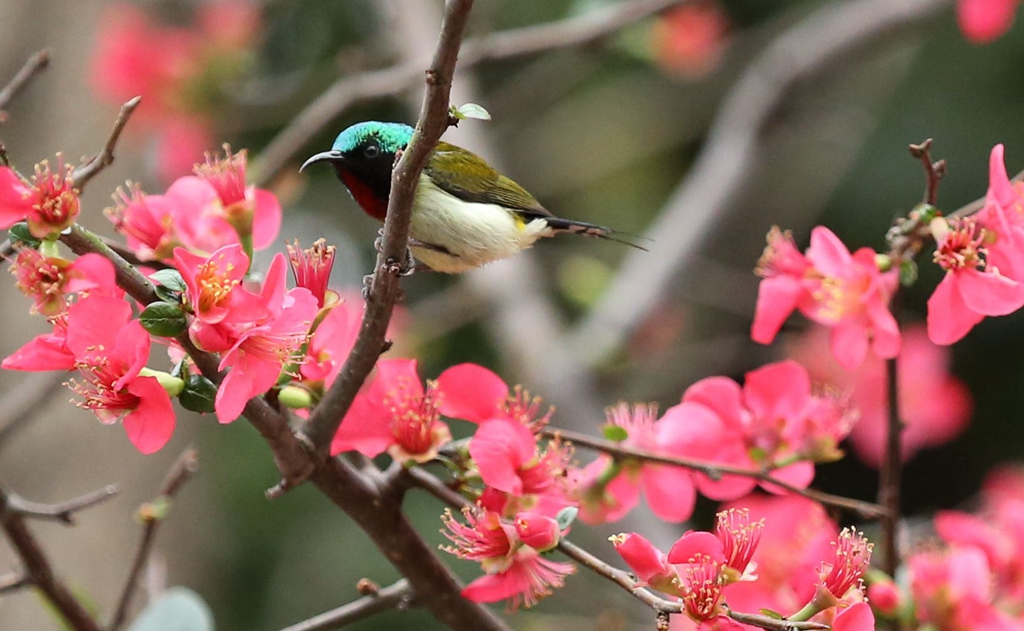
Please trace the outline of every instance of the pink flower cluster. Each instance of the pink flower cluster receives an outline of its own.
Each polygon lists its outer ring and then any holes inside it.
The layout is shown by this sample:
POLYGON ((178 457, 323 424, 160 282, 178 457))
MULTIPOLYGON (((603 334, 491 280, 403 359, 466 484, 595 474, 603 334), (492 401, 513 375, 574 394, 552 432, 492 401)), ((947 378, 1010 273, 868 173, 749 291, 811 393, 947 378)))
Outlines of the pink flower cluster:
POLYGON ((744 508, 729 507, 719 513, 715 532, 688 531, 673 546, 667 555, 636 532, 612 536, 611 541, 642 584, 681 600, 688 622, 683 628, 712 629, 753 629, 729 617, 730 608, 740 611, 769 610, 785 614, 789 620, 817 620, 841 631, 865 631, 874 629, 874 617, 864 598, 862 578, 869 566, 872 546, 861 534, 846 528, 837 534, 835 525, 826 517, 820 505, 799 496, 771 497, 753 495, 743 501, 744 508))
POLYGON ((129 184, 128 191, 120 190, 114 195, 115 205, 105 211, 118 231, 125 235, 129 246, 142 261, 157 260, 170 264, 175 247, 182 247, 198 254, 207 255, 226 245, 242 243, 248 253, 266 248, 274 242, 280 229, 282 214, 280 203, 273 193, 246 183, 247 158, 245 150, 233 154, 225 144, 225 156, 219 159, 208 154, 205 163, 194 166, 194 175, 181 177, 174 181, 163 195, 149 195, 129 184))
POLYGON ((263 25, 258 5, 248 0, 216 0, 197 5, 194 22, 186 26, 171 26, 158 23, 137 5, 121 3, 109 6, 98 22, 100 27, 92 64, 91 80, 97 97, 119 104, 137 95, 144 97, 137 115, 154 134, 157 171, 167 181, 185 173, 213 144, 213 124, 228 96, 223 87, 242 77, 251 64, 254 45, 263 25))
POLYGON ((58 233, 73 224, 79 212, 80 204, 78 193, 72 186, 72 168, 64 164, 60 157, 55 170, 45 161, 36 165, 33 180, 27 183, 13 170, 6 166, 0 166, 0 228, 5 230, 20 222, 26 222, 30 234, 37 239, 55 238, 58 233))
MULTIPOLYGON (((731 467, 748 471, 771 471, 775 479, 803 488, 813 480, 815 462, 831 461, 841 456, 838 445, 850 431, 856 415, 835 396, 814 391, 808 371, 794 361, 785 361, 767 365, 747 374, 743 387, 727 377, 710 377, 693 384, 683 394, 681 403, 668 409, 659 420, 651 406, 621 406, 609 412, 610 434, 620 434, 624 446, 710 465, 731 467)), ((638 504, 641 488, 653 512, 666 521, 681 522, 691 517, 697 491, 714 500, 732 500, 750 493, 759 483, 754 477, 726 474, 717 479, 679 467, 635 461, 617 461, 603 455, 585 467, 570 471, 574 497, 580 504, 582 519, 590 524, 618 520, 638 504)), ((780 491, 775 485, 760 483, 770 492, 780 491)))

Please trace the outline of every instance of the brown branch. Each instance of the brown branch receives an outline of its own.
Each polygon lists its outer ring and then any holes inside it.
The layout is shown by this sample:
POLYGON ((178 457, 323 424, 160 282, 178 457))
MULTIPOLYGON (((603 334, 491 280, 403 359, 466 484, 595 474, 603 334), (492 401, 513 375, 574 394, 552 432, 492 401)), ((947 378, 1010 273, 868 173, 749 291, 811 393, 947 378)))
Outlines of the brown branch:
POLYGON ((165 517, 166 505, 177 493, 184 484, 198 469, 197 451, 189 447, 179 457, 166 475, 156 499, 151 503, 141 507, 138 514, 143 524, 143 532, 138 545, 125 583, 107 631, 117 631, 124 623, 135 592, 139 577, 151 553, 159 525, 165 517))
POLYGON ((50 61, 50 53, 49 49, 43 49, 30 57, 19 71, 6 86, 0 89, 0 124, 6 119, 6 112, 3 111, 11 101, 28 83, 34 77, 47 67, 50 61))
POLYGON ((132 114, 141 102, 141 96, 136 96, 124 103, 121 108, 103 150, 97 155, 76 169, 72 177, 73 188, 81 191, 90 180, 101 171, 113 163, 115 158, 114 151, 117 143, 132 114))
POLYGON ((563 538, 558 545, 558 549, 567 556, 601 576, 617 584, 646 605, 658 612, 673 614, 682 612, 681 603, 663 598, 644 588, 638 586, 638 579, 630 573, 614 567, 598 558, 582 548, 563 538))
POLYGON ((318 457, 326 457, 330 442, 359 389, 375 365, 383 347, 394 305, 401 291, 399 280, 406 257, 409 227, 413 202, 420 175, 430 155, 449 123, 449 96, 462 36, 473 0, 448 0, 437 49, 426 76, 426 92, 417 126, 409 143, 394 169, 383 235, 383 246, 378 256, 359 335, 357 340, 337 378, 302 428, 302 433, 313 447, 318 457))
POLYGON ((548 438, 560 438, 579 445, 606 453, 614 458, 639 460, 649 462, 678 466, 697 471, 716 479, 723 475, 735 475, 753 478, 760 481, 771 484, 821 503, 853 511, 866 517, 875 518, 888 515, 886 508, 880 505, 795 486, 787 482, 774 478, 769 472, 748 470, 719 464, 663 455, 641 449, 630 448, 619 443, 590 436, 577 432, 549 427, 541 433, 548 438))
POLYGON ((27 526, 24 516, 9 508, 9 495, 0 487, 0 524, 12 547, 23 562, 29 581, 39 589, 71 629, 78 631, 101 631, 101 627, 72 593, 68 587, 57 577, 45 553, 27 526))
POLYGON ((653 239, 649 252, 630 252, 597 304, 571 333, 570 344, 592 366, 600 364, 613 354, 668 292, 666 287, 677 279, 689 277, 702 252, 700 246, 723 223, 758 163, 765 131, 792 90, 857 51, 878 52, 880 42, 913 27, 951 5, 953 0, 857 0, 828 3, 772 41, 743 73, 722 104, 696 160, 645 235, 653 239))
MULTIPOLYGON (((500 60, 593 43, 631 24, 661 11, 670 6, 691 0, 637 0, 621 3, 577 17, 568 18, 551 23, 494 33, 466 41, 460 57, 460 69, 464 70, 483 62, 500 60)), ((254 163, 253 170, 257 183, 265 184, 275 179, 297 152, 338 115, 353 104, 363 100, 399 94, 411 87, 420 76, 425 59, 414 59, 391 67, 340 78, 296 116, 264 149, 254 163)))
POLYGON ((0 415, 0 450, 6 445, 16 433, 25 428, 28 424, 41 410, 42 405, 62 388, 66 378, 66 373, 54 372, 56 373, 37 373, 21 380, 15 389, 4 397, 4 408, 0 415))
POLYGON ((757 614, 750 614, 727 609, 727 615, 734 620, 741 623, 759 627, 771 631, 804 631, 825 630, 830 629, 830 625, 811 621, 791 621, 784 619, 779 619, 757 614))
POLYGON ((280 631, 324 631, 336 629, 391 609, 404 610, 416 604, 414 591, 406 579, 402 579, 389 586, 381 589, 375 593, 365 596, 352 602, 285 628, 280 631))
POLYGON ((937 206, 937 196, 939 183, 946 173, 947 164, 945 160, 932 161, 930 150, 933 141, 931 137, 921 143, 909 145, 909 150, 912 156, 919 159, 922 163, 926 177, 926 184, 923 202, 932 206, 937 206))
POLYGON ((109 500, 118 494, 119 490, 118 485, 112 484, 101 489, 76 498, 55 504, 46 504, 29 501, 10 493, 7 498, 6 510, 20 516, 34 519, 60 521, 68 525, 74 525, 74 514, 79 511, 109 500))

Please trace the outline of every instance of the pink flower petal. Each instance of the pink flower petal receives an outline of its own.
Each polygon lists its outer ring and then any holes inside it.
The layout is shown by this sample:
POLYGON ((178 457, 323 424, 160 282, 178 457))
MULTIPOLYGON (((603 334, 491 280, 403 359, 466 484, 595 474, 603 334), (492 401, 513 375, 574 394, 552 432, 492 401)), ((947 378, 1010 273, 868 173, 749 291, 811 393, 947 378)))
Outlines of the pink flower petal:
POLYGON ((845 370, 854 370, 862 364, 867 355, 869 348, 868 331, 863 321, 858 318, 851 318, 847 317, 840 320, 832 329, 830 337, 830 347, 832 355, 845 370))
POLYGON ((1018 310, 1024 305, 1024 284, 1016 282, 999 274, 983 272, 973 269, 965 269, 959 272, 959 281, 958 288, 964 300, 974 312, 989 316, 1003 316, 1018 310))
POLYGON ((262 189, 255 189, 255 204, 253 230, 253 245, 256 250, 261 250, 270 246, 278 236, 282 220, 282 209, 276 195, 269 191, 262 189))
POLYGON ((249 394, 253 389, 253 380, 245 371, 232 369, 227 374, 220 385, 215 400, 215 411, 219 422, 223 424, 232 422, 240 416, 247 402, 251 398, 249 394))
POLYGON ((171 438, 175 425, 175 417, 169 395, 154 377, 139 377, 127 385, 130 393, 140 398, 138 406, 125 417, 123 423, 129 440, 142 454, 151 454, 162 448, 171 438))
POLYGON ((984 316, 968 308, 957 287, 957 276, 952 273, 947 273, 928 300, 927 329, 929 338, 933 343, 941 345, 950 345, 962 339, 984 316))
POLYGON ((874 631, 875 627, 875 620, 870 606, 864 602, 859 602, 845 609, 841 610, 834 620, 832 627, 833 631, 874 631))
POLYGON ((801 414, 808 404, 811 394, 810 376, 803 366, 791 359, 768 364, 746 374, 743 389, 744 402, 754 417, 759 419, 792 418, 801 414))
POLYGON ((483 422, 479 427, 470 442, 469 451, 478 468, 484 483, 497 489, 518 496, 523 493, 523 483, 518 474, 519 469, 535 455, 535 438, 530 430, 518 422, 500 419, 483 422))
POLYGON ((715 412, 726 426, 732 431, 741 431, 744 424, 745 411, 742 404, 742 389, 734 380, 727 377, 709 377, 696 382, 687 388, 682 397, 682 402, 691 402, 701 404, 715 412))
POLYGON ((20 221, 24 221, 32 208, 31 197, 31 190, 24 184, 13 170, 5 166, 0 168, 0 229, 7 229, 20 221))
POLYGON ((673 545, 668 554, 668 562, 675 564, 685 564, 700 556, 706 556, 717 562, 722 563, 726 561, 723 544, 720 539, 710 532, 702 531, 688 531, 673 545))
POLYGON ((806 252, 806 256, 813 266, 826 276, 839 278, 849 276, 853 263, 853 258, 848 249, 832 231, 822 226, 816 226, 811 233, 810 245, 806 252))
POLYGON ((692 514, 696 497, 696 491, 691 474, 688 470, 678 467, 655 465, 645 465, 641 474, 641 484, 648 504, 655 515, 668 522, 677 523, 686 521, 692 514))
MULTIPOLYGON (((771 472, 772 477, 782 482, 786 482, 799 488, 806 488, 813 480, 815 473, 814 463, 807 461, 800 461, 775 470, 771 472)), ((773 484, 762 482, 761 487, 767 491, 775 494, 784 495, 790 492, 773 484)))
POLYGON ((0 368, 11 370, 28 371, 32 372, 72 370, 75 366, 75 358, 67 348, 63 337, 52 334, 44 334, 34 338, 2 361, 0 368))
POLYGON ((131 316, 131 306, 124 300, 102 295, 92 295, 79 301, 68 310, 67 347, 77 359, 81 360, 98 352, 102 346, 108 350, 115 347, 119 332, 131 316))
POLYGON ((762 279, 759 285, 757 301, 751 331, 751 338, 756 342, 763 344, 770 344, 788 317, 797 307, 805 291, 803 286, 799 280, 788 276, 777 276, 762 279))
POLYGON ((508 385, 495 373, 481 366, 469 363, 465 363, 446 369, 437 379, 441 400, 440 410, 443 415, 476 423, 480 423, 498 416, 499 407, 507 399, 509 392, 508 385))

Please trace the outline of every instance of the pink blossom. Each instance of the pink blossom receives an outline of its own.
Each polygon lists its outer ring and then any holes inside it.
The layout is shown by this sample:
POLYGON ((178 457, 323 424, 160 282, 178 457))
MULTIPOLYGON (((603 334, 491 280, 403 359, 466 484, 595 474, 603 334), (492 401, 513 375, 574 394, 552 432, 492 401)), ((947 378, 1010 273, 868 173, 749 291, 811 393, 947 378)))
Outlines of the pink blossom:
POLYGON ((308 289, 316 299, 319 307, 323 308, 327 302, 328 286, 335 256, 336 246, 327 246, 325 239, 317 239, 311 248, 302 249, 296 239, 293 244, 286 245, 291 269, 297 286, 308 289))
POLYGON ((879 580, 875 580, 868 585, 866 595, 871 605, 885 616, 893 616, 898 611, 902 604, 903 598, 899 588, 893 580, 887 578, 879 580))
POLYGON ((821 584, 836 600, 843 599, 851 589, 863 589, 862 579, 864 572, 868 569, 873 546, 863 535, 850 528, 844 528, 834 543, 834 554, 830 562, 824 562, 820 569, 821 584))
POLYGON ((805 257, 797 251, 790 235, 774 227, 768 235, 768 244, 758 266, 758 272, 762 277, 751 335, 754 340, 763 344, 771 343, 789 314, 798 309, 809 319, 832 328, 831 350, 839 363, 850 369, 857 367, 867 355, 870 348, 876 356, 887 358, 897 355, 900 347, 900 334, 895 320, 887 307, 898 281, 896 270, 880 273, 872 249, 863 248, 852 254, 830 230, 820 226, 812 230, 810 246, 805 257))
MULTIPOLYGON (((904 461, 912 458, 920 449, 943 444, 955 438, 967 427, 973 408, 970 392, 963 383, 949 372, 951 360, 948 348, 935 345, 929 339, 924 326, 912 324, 905 328, 903 344, 898 363, 898 377, 901 417, 905 426, 901 448, 904 461)), ((827 346, 827 331, 819 327, 802 336, 793 346, 790 355, 805 365, 816 381, 830 383, 846 395, 849 406, 860 414, 850 433, 850 442, 856 455, 869 466, 879 467, 885 449, 888 423, 887 380, 885 361, 872 356, 859 368, 852 372, 841 368, 824 350, 827 346)))
POLYGON ((741 629, 742 627, 728 618, 724 607, 723 584, 720 578, 720 563, 707 556, 698 556, 685 565, 680 571, 679 587, 684 613, 695 621, 718 627, 741 629))
POLYGON ((148 358, 150 345, 149 335, 137 321, 130 321, 131 309, 124 300, 98 295, 82 299, 69 309, 66 344, 74 359, 83 381, 73 383, 72 389, 85 399, 78 405, 92 410, 102 422, 109 424, 121 419, 132 444, 143 453, 150 454, 162 448, 170 438, 174 428, 175 420, 169 396, 156 378, 139 376, 148 358))
POLYGON ((939 628, 996 629, 1016 631, 1022 628, 1020 623, 995 608, 992 575, 984 553, 973 546, 954 546, 948 549, 920 552, 911 556, 907 562, 917 618, 924 623, 929 623, 939 628))
POLYGON ((197 163, 201 161, 206 153, 215 143, 216 133, 213 122, 206 116, 200 114, 171 115, 153 131, 154 169, 161 182, 172 182, 177 178, 188 175, 197 163))
POLYGON ((113 263, 98 254, 86 254, 73 262, 57 257, 46 257, 35 249, 26 247, 19 251, 12 271, 17 279, 17 287, 27 296, 34 298, 33 311, 49 316, 57 315, 67 308, 67 294, 76 293, 87 295, 91 291, 120 298, 124 293, 116 286, 113 263))
POLYGON ((451 439, 448 427, 440 418, 439 405, 436 385, 429 382, 425 388, 418 375, 416 359, 378 360, 376 377, 358 395, 343 420, 331 444, 331 455, 354 450, 371 457, 387 451, 395 460, 425 462, 434 458, 439 447, 451 439))
POLYGON ((500 418, 516 421, 536 431, 546 425, 554 410, 550 407, 545 414, 541 414, 541 397, 531 397, 529 392, 518 385, 511 389, 498 375, 479 365, 467 363, 457 365, 447 369, 438 377, 438 386, 443 395, 441 412, 446 416, 477 423, 500 418))
POLYGON ((80 208, 78 193, 73 187, 72 176, 73 169, 59 157, 57 166, 54 171, 46 160, 35 166, 34 176, 30 186, 24 183, 13 170, 5 166, 0 166, 0 229, 6 229, 21 221, 27 221, 29 232, 37 239, 45 239, 65 229, 74 223, 80 208))
POLYGON ((558 545, 562 533, 557 520, 538 511, 521 511, 516 516, 514 522, 517 535, 521 542, 539 552, 545 552, 554 548, 558 545))
POLYGON ((211 185, 216 192, 220 203, 220 214, 236 231, 243 240, 251 239, 253 248, 258 250, 266 248, 274 242, 280 229, 282 214, 280 203, 272 192, 246 183, 247 152, 243 150, 233 154, 225 143, 225 157, 217 158, 208 153, 205 163, 197 165, 195 169, 196 176, 211 185))
POLYGON ((563 476, 571 453, 563 444, 553 441, 543 452, 537 448, 535 436, 527 426, 511 419, 497 418, 482 423, 474 434, 470 442, 469 451, 484 483, 489 486, 517 497, 526 494, 543 494, 552 490, 563 476))
POLYGON ((937 242, 934 260, 947 272, 928 300, 928 313, 927 322, 929 338, 936 344, 949 345, 961 339, 986 316, 1008 315, 1024 305, 1024 284, 1003 275, 996 267, 988 265, 986 260, 985 231, 974 217, 949 221, 937 218, 931 226, 937 242))
POLYGON ((442 548, 460 558, 479 562, 487 573, 506 571, 510 565, 516 535, 514 526, 501 521, 499 514, 488 510, 465 508, 462 512, 467 522, 465 525, 456 520, 448 510, 443 514, 442 520, 447 529, 441 532, 455 545, 442 548))
POLYGON ((696 3, 689 3, 666 12, 655 24, 651 30, 651 42, 652 52, 659 66, 672 73, 694 79, 705 76, 716 68, 728 44, 729 18, 720 5, 712 0, 706 0, 696 3))
POLYGON ((702 531, 688 531, 674 544, 668 555, 669 562, 677 564, 688 563, 697 558, 708 558, 720 564, 722 584, 728 584, 742 580, 756 580, 751 568, 757 567, 750 562, 757 548, 764 525, 764 519, 751 522, 748 509, 731 508, 718 513, 715 534, 702 531))
POLYGON ((960 29, 969 41, 976 44, 984 44, 992 42, 1006 33, 1012 25, 1018 5, 1019 0, 957 0, 957 18, 960 29))
MULTIPOLYGON (((199 256, 181 248, 174 249, 174 261, 187 287, 185 298, 186 305, 190 308, 198 323, 207 324, 246 322, 255 322, 268 316, 267 306, 261 298, 242 288, 241 283, 249 267, 249 259, 239 245, 230 245, 221 248, 208 257, 199 256)), ((192 330, 193 340, 203 348, 203 333, 192 330)), ((215 351, 225 350, 231 345, 217 344, 211 347, 205 345, 206 350, 215 351)))
MULTIPOLYGON (((261 320, 241 326, 228 324, 220 327, 232 329, 224 336, 234 341, 222 357, 219 369, 231 368, 218 390, 215 403, 218 420, 223 423, 232 421, 239 416, 248 400, 266 392, 276 383, 285 364, 292 362, 307 338, 310 327, 317 311, 316 300, 308 290, 301 288, 286 290, 286 262, 283 254, 278 254, 273 259, 259 297, 260 305, 267 315, 261 320)), ((174 256, 179 257, 180 249, 174 256)))

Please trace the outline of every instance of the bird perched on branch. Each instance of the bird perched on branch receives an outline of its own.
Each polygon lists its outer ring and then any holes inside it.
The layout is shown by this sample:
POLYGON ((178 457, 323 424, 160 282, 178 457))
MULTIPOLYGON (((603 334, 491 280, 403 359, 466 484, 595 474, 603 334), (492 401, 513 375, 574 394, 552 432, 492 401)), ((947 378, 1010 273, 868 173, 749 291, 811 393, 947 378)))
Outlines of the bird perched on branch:
MULTIPOLYGON (((539 238, 550 237, 563 232, 580 234, 618 241, 613 230, 592 224, 555 217, 521 186, 498 172, 476 154, 441 141, 431 154, 419 180, 411 216, 409 248, 416 259, 437 272, 461 273, 518 253, 532 246, 539 238)), ((339 134, 330 151, 319 153, 306 160, 300 171, 312 164, 323 162, 331 164, 356 201, 367 214, 381 222, 385 219, 396 155, 408 145, 414 128, 403 124, 370 121, 352 125, 339 134)))

